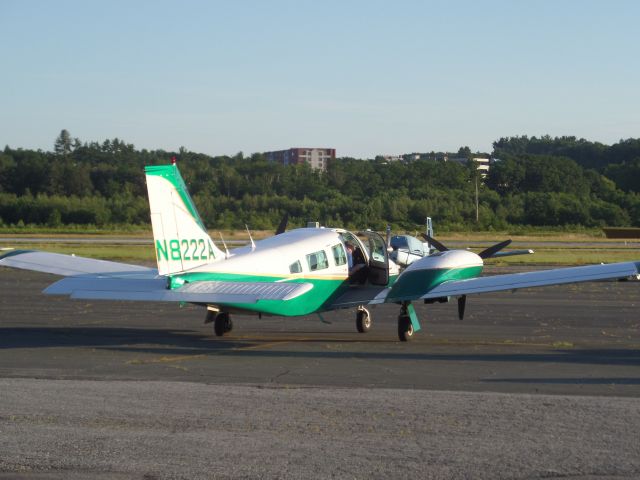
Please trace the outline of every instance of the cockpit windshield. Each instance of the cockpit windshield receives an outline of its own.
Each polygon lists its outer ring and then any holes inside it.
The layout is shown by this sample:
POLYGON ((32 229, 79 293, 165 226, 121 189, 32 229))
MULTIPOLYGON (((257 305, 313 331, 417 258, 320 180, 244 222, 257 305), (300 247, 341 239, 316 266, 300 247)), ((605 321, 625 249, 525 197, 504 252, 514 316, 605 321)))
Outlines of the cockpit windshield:
POLYGON ((392 236, 390 240, 390 244, 391 248, 395 250, 400 248, 407 249, 408 249, 408 244, 407 237, 403 235, 404 236, 400 236, 396 235, 392 236))

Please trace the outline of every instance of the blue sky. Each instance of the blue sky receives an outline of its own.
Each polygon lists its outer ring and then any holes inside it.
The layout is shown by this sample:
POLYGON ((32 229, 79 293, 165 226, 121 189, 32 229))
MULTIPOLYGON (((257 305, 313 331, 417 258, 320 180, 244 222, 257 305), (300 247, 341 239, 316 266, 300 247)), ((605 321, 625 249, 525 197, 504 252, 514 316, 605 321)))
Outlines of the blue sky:
POLYGON ((490 151, 492 142, 503 135, 572 135, 606 143, 640 135, 640 1, 466 1, 446 2, 414 1, 177 1, 58 1, 0 0, 0 146, 49 149, 62 128, 84 141, 118 137, 141 148, 177 150, 180 146, 210 155, 244 153, 301 146, 336 147, 338 156, 372 157, 378 154, 457 149, 466 144, 473 150, 490 151))

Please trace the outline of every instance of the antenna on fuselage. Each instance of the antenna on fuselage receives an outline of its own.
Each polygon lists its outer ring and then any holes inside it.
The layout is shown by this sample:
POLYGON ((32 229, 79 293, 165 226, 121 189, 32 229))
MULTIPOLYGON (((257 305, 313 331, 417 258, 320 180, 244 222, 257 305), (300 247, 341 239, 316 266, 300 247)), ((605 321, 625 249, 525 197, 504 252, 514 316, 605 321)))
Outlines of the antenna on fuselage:
POLYGON ((225 241, 224 240, 221 232, 219 232, 220 238, 224 247, 225 251, 225 258, 229 258, 230 255, 225 241))
POLYGON ((256 246, 254 241, 252 237, 249 229, 247 224, 245 224, 246 230, 249 236, 249 237, 251 244, 251 249, 252 251, 255 250, 256 246))

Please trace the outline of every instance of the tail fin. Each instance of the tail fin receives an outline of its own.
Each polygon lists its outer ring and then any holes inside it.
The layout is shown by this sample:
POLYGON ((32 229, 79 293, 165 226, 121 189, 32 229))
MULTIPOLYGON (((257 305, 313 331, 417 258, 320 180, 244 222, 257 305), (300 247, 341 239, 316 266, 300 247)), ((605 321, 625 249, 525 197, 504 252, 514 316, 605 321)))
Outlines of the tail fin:
POLYGON ((426 227, 426 234, 432 237, 434 237, 434 233, 432 220, 431 217, 426 217, 426 223, 425 221, 426 227))
POLYGON ((215 262, 225 258, 224 253, 218 249, 210 238, 177 167, 175 163, 171 165, 151 166, 145 167, 146 178, 151 215, 151 219, 159 273, 165 275, 181 272, 203 265, 215 262))
MULTIPOLYGON (((433 238, 434 234, 433 225, 431 217, 426 217, 426 235, 429 237, 433 238)), ((428 240, 424 243, 426 247, 426 251, 430 254, 434 248, 434 247, 428 240)))

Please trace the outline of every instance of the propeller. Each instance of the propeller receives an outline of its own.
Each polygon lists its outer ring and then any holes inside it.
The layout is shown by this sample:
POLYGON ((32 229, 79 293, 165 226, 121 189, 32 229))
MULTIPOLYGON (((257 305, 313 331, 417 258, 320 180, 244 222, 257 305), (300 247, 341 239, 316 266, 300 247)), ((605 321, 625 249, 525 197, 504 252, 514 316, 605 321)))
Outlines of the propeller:
MULTIPOLYGON (((477 255, 483 259, 490 258, 510 244, 513 240, 509 239, 496 244, 484 250, 477 255)), ((446 246, 424 232, 422 236, 427 242, 441 252, 450 250, 446 246)), ((458 316, 460 320, 463 320, 466 306, 466 295, 462 295, 458 297, 458 316)))
POLYGON ((286 229, 288 222, 289 215, 286 211, 281 221, 276 230, 275 235, 278 235, 284 233, 286 229))
POLYGON ((449 249, 441 243, 425 233, 421 233, 422 237, 431 245, 441 252, 446 251, 450 250, 449 249))
MULTIPOLYGON (((478 254, 482 259, 490 258, 510 244, 513 240, 509 239, 494 245, 484 250, 478 254)), ((440 252, 450 250, 446 246, 432 237, 424 233, 421 236, 440 252)))
POLYGON ((465 311, 466 301, 466 295, 461 295, 463 296, 458 297, 458 312, 459 320, 463 320, 465 311))
POLYGON ((509 245, 512 241, 513 240, 509 239, 494 245, 484 250, 478 254, 482 259, 490 258, 491 257, 499 251, 509 245))
POLYGON ((386 236, 385 240, 386 242, 386 246, 388 250, 390 249, 391 233, 391 227, 392 226, 388 225, 386 227, 386 236))

